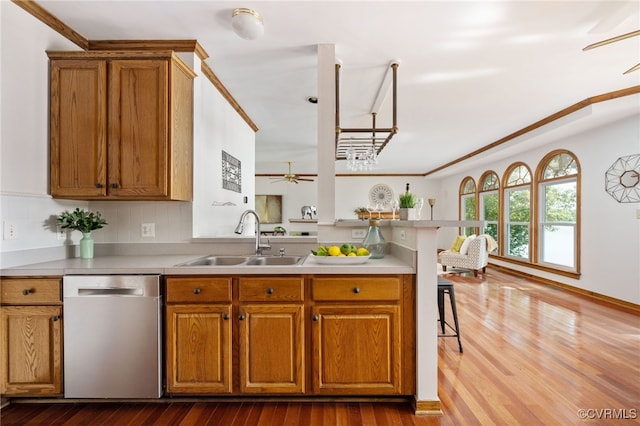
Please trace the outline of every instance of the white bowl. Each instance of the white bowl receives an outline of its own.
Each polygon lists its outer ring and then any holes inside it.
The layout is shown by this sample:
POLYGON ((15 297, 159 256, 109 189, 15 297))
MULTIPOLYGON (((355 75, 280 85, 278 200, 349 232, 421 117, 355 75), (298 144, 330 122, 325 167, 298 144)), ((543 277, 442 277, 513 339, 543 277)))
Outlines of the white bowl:
POLYGON ((311 254, 310 257, 316 262, 320 264, 341 265, 348 265, 363 264, 369 261, 370 256, 318 256, 311 254))

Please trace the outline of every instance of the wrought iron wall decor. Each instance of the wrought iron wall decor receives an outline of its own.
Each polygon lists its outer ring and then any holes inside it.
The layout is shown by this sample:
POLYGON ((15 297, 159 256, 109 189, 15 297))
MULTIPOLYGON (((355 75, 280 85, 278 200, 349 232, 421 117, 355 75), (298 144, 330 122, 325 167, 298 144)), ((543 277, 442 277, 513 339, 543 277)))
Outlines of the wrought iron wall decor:
POLYGON ((635 155, 624 156, 617 159, 605 173, 606 186, 606 191, 615 199, 621 203, 627 203, 640 202, 640 154, 633 154, 635 155))
POLYGON ((232 190, 232 191, 240 193, 241 191, 241 161, 232 156, 226 152, 222 150, 222 184, 224 189, 232 190))

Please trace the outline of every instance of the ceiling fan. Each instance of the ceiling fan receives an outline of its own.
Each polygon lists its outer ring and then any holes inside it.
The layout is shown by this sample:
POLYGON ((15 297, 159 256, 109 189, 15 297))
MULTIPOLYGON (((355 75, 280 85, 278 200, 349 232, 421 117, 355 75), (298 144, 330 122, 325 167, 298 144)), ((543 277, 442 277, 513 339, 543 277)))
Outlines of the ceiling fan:
MULTIPOLYGON (((640 30, 636 30, 638 31, 634 31, 595 43, 589 45, 583 48, 583 52, 584 51, 599 47, 619 41, 636 36, 640 36, 640 30)), ((624 72, 623 74, 627 74, 640 69, 640 64, 638 64, 624 72)))
POLYGON ((289 183, 293 183, 297 184, 301 181, 307 181, 311 182, 315 180, 314 179, 306 178, 299 177, 298 175, 294 174, 292 174, 291 170, 291 166, 292 162, 288 161, 288 173, 284 174, 282 177, 278 178, 271 178, 276 180, 270 183, 284 182, 289 183))

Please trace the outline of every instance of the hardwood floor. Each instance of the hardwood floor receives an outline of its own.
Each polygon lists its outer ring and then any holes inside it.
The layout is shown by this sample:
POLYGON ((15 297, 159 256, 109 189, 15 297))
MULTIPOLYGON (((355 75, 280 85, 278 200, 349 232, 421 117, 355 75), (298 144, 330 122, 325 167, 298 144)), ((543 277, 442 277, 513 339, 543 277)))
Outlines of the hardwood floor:
POLYGON ((444 416, 414 416, 408 404, 393 402, 243 402, 99 403, 56 403, 38 404, 14 403, 1 410, 1 425, 317 425, 507 425, 640 424, 640 316, 564 291, 539 284, 489 268, 487 274, 474 278, 472 274, 446 274, 447 279, 454 281, 464 352, 459 354, 456 338, 439 338, 439 392, 444 416))

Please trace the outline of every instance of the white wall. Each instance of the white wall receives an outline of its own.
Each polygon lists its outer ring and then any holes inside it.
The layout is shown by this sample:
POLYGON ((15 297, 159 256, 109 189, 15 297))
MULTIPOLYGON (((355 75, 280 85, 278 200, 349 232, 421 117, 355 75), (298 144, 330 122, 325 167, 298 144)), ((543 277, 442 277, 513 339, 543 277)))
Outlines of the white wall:
MULTIPOLYGON (((255 192, 255 133, 205 77, 201 76, 196 79, 194 90, 195 94, 194 141, 194 190, 193 213, 193 237, 211 237, 232 235, 243 210, 254 208, 255 192), (223 188, 221 170, 222 150, 241 161, 241 193, 223 188), (235 205, 212 205, 230 203, 235 205), (247 203, 243 202, 246 196, 247 203)), ((253 227, 248 219, 245 234, 253 232, 253 227)), ((193 69, 200 70, 199 60, 193 69)))
MULTIPOLYGON (((48 153, 48 59, 45 50, 80 50, 77 46, 44 25, 12 2, 0 1, 0 36, 1 40, 0 85, 0 218, 3 223, 13 224, 16 231, 16 239, 2 240, 0 251, 4 253, 36 248, 54 248, 49 255, 54 257, 64 255, 65 240, 58 239, 51 219, 64 210, 79 206, 86 206, 87 202, 70 202, 51 199, 48 195, 49 158, 48 153)), ((1 257, 0 266, 10 266, 5 255, 1 257)))
MULTIPOLYGON (((490 168, 502 178, 507 167, 517 161, 524 161, 534 173, 539 162, 549 152, 556 149, 566 149, 577 155, 581 168, 581 276, 578 280, 526 268, 520 268, 513 264, 496 261, 492 262, 547 278, 586 290, 634 303, 640 303, 640 222, 635 216, 640 207, 639 203, 619 203, 605 192, 605 172, 619 157, 640 153, 640 116, 636 115, 612 124, 541 146, 525 153, 492 164, 488 167, 471 167, 467 170, 442 180, 443 202, 440 207, 447 217, 457 218, 458 212, 457 196, 461 180, 467 176, 473 177, 477 182, 483 172, 490 168)), ((456 230, 442 230, 439 236, 439 247, 446 247, 455 235, 456 230)))
MULTIPOLYGON (((396 198, 405 191, 405 183, 410 183, 411 193, 426 198, 439 198, 439 180, 413 176, 397 177, 373 177, 369 176, 351 177, 335 177, 335 218, 350 219, 356 218, 354 211, 357 207, 366 207, 369 202, 369 192, 374 185, 381 184, 388 184, 392 189, 396 198)), ((288 231, 302 230, 305 225, 295 224, 289 224, 289 219, 301 219, 301 207, 305 205, 321 206, 317 191, 317 182, 302 182, 296 185, 282 182, 274 182, 274 179, 266 177, 256 177, 256 194, 265 195, 283 195, 283 225, 288 231)), ((434 210, 434 219, 456 219, 453 217, 441 217, 437 207, 434 210)), ((429 205, 422 209, 422 219, 429 219, 429 205)), ((310 229, 305 227, 304 230, 310 229)))

